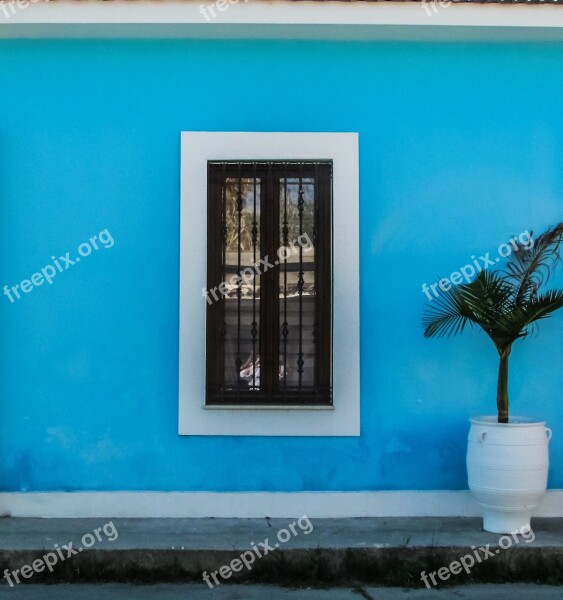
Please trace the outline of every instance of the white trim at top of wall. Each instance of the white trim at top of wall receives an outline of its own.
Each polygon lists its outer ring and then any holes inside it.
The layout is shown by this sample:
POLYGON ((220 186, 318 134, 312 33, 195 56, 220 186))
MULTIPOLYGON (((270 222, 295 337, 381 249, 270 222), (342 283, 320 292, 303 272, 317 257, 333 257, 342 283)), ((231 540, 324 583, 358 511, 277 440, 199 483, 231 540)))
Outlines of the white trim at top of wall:
POLYGON ((104 37, 255 38, 266 37, 290 39, 444 39, 505 39, 508 31, 510 39, 560 39, 563 31, 563 12, 558 5, 523 5, 455 3, 429 10, 425 2, 297 2, 280 0, 269 2, 258 0, 231 2, 223 12, 217 10, 214 17, 205 16, 200 7, 216 4, 210 0, 179 1, 175 0, 133 2, 126 0, 80 2, 65 0, 50 2, 40 0, 20 8, 0 12, 0 37, 104 37))
POLYGON ((17 4, 14 10, 0 12, 7 23, 70 23, 75 24, 98 23, 141 23, 164 24, 182 23, 205 24, 280 24, 379 25, 415 25, 434 26, 441 25, 517 27, 546 27, 563 26, 563 17, 559 6, 545 5, 494 4, 490 5, 452 2, 444 6, 439 4, 429 10, 425 5, 432 2, 403 3, 399 2, 298 2, 287 0, 276 0, 268 2, 261 0, 229 0, 223 11, 215 8, 216 3, 209 0, 162 0, 158 1, 144 0, 115 0, 110 3, 99 0, 91 2, 31 0, 25 8, 19 8, 17 4))
MULTIPOLYGON (((52 518, 83 518, 106 517, 139 518, 204 518, 208 517, 225 518, 293 518, 306 514, 311 518, 380 517, 477 517, 481 515, 479 507, 468 491, 383 491, 379 492, 311 492, 289 493, 221 493, 199 492, 98 492, 0 493, 0 516, 52 518)), ((535 514, 538 517, 563 517, 563 490, 550 490, 535 514)))

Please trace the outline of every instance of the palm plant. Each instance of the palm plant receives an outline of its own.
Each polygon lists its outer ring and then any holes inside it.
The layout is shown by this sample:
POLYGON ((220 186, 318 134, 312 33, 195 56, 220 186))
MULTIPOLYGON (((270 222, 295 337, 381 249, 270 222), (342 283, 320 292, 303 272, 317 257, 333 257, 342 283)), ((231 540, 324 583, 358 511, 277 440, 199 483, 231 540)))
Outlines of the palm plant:
POLYGON ((497 393, 498 423, 509 423, 508 363, 513 343, 518 339, 526 337, 538 321, 549 317, 558 309, 563 307, 563 290, 551 290, 540 294, 540 289, 547 282, 554 268, 561 260, 561 249, 563 245, 563 222, 537 238, 531 247, 526 247, 518 241, 505 271, 482 270, 472 282, 458 286, 453 286, 429 306, 423 315, 424 337, 449 337, 462 333, 467 325, 480 327, 490 338, 496 347, 500 358, 497 393))

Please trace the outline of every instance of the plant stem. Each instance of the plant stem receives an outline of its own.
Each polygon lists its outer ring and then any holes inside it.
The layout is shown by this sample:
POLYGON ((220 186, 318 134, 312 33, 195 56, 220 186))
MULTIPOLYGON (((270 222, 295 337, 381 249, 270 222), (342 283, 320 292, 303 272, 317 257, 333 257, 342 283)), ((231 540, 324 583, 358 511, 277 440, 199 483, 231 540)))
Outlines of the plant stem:
POLYGON ((497 398, 498 422, 501 423, 509 423, 509 408, 508 385, 508 361, 511 350, 511 346, 508 347, 499 352, 500 356, 500 361, 498 377, 497 398))

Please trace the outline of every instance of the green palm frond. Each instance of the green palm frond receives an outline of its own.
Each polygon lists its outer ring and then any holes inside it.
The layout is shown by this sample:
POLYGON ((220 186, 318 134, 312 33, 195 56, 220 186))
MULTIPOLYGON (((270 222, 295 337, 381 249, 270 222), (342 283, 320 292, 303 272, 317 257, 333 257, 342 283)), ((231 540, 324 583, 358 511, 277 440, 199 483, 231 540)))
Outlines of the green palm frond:
POLYGON ((530 300, 536 296, 540 287, 548 281, 552 271, 561 260, 561 250, 563 246, 563 222, 546 231, 534 241, 531 235, 533 246, 526 248, 522 243, 518 243, 518 249, 513 252, 507 266, 507 273, 506 277, 517 289, 516 298, 518 304, 530 300))
POLYGON ((446 337, 461 334, 467 325, 476 325, 480 327, 497 343, 499 337, 505 338, 507 333, 505 329, 508 325, 507 318, 512 309, 514 290, 496 272, 482 271, 473 282, 458 287, 454 287, 440 296, 428 306, 423 316, 424 337, 446 337))
POLYGON ((459 287, 452 287, 449 291, 442 294, 429 306, 423 316, 424 333, 425 337, 447 337, 461 333, 468 323, 474 324, 473 313, 467 304, 463 288, 464 286, 459 287))
POLYGON ((535 322, 551 317, 554 312, 563 307, 563 290, 552 290, 535 297, 528 303, 525 306, 517 307, 514 312, 514 319, 521 325, 524 336, 528 327, 535 322))
POLYGON ((536 289, 545 282, 551 271, 559 260, 559 252, 562 245, 563 224, 538 237, 536 244, 537 252, 523 256, 513 263, 509 272, 503 275, 499 272, 491 271, 483 271, 470 283, 451 288, 448 292, 444 292, 427 307, 423 316, 424 337, 446 337, 458 335, 463 332, 466 326, 478 325, 490 337, 499 352, 509 347, 518 339, 527 336, 530 325, 547 317, 562 306, 563 291, 552 291, 539 296, 536 289))
POLYGON ((464 287, 468 305, 476 316, 478 324, 485 328, 491 329, 499 326, 499 322, 512 312, 514 304, 514 289, 501 278, 498 273, 490 271, 481 271, 474 281, 464 287))

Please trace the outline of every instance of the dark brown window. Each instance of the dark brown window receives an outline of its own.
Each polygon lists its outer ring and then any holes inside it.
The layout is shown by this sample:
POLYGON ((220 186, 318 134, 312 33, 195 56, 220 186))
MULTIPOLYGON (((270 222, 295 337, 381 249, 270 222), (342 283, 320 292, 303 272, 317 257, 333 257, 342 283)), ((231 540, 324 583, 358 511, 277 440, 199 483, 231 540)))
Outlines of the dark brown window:
POLYGON ((214 161, 208 163, 208 237, 206 399, 208 405, 248 404, 261 405, 331 405, 332 399, 332 163, 328 161, 246 162, 214 161))

